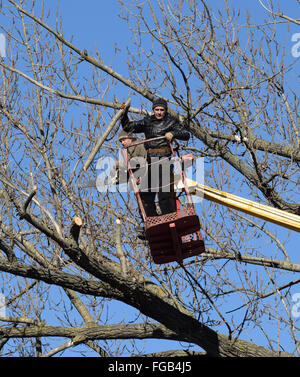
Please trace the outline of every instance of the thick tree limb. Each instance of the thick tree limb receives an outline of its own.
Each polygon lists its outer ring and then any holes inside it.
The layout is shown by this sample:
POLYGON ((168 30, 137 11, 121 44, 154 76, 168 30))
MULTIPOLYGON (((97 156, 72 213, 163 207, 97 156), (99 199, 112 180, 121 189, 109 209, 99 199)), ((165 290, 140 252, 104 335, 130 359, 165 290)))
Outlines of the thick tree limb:
POLYGON ((150 338, 176 340, 184 340, 184 338, 180 337, 175 333, 169 330, 161 324, 127 324, 105 325, 96 325, 85 327, 60 327, 48 326, 14 327, 1 327, 0 332, 0 336, 7 336, 11 338, 32 338, 40 336, 51 337, 67 337, 75 339, 75 340, 81 338, 92 340, 107 339, 109 340, 114 339, 141 339, 150 338))
MULTIPOLYGON (((27 221, 39 229, 60 245, 68 256, 79 266, 92 275, 110 286, 114 292, 120 292, 118 299, 137 309, 142 313, 156 320, 171 330, 175 332, 181 337, 183 336, 191 342, 197 344, 206 350, 210 355, 219 356, 273 356, 278 355, 263 348, 247 342, 243 342, 236 339, 230 341, 226 335, 220 335, 195 319, 189 314, 181 312, 178 308, 166 302, 164 298, 161 298, 146 286, 135 279, 130 279, 121 275, 108 265, 101 263, 92 255, 87 256, 81 248, 75 243, 67 239, 62 238, 54 231, 52 231, 35 216, 28 211, 25 217, 27 221)), ((34 275, 35 271, 30 266, 28 272, 34 275)), ((50 269, 49 274, 55 273, 50 269)), ((13 268, 13 264, 8 267, 13 268)))
POLYGON ((125 104, 124 108, 120 109, 114 116, 106 129, 95 145, 87 159, 84 165, 84 169, 85 171, 88 169, 94 158, 97 153, 108 136, 111 131, 114 127, 117 122, 128 109, 130 105, 130 99, 129 97, 125 103, 125 104))
MULTIPOLYGON (((243 255, 239 254, 238 259, 239 262, 247 263, 266 267, 270 267, 283 270, 295 272, 300 272, 300 264, 292 263, 288 261, 282 261, 269 258, 262 258, 251 256, 243 255)), ((218 250, 207 248, 205 253, 201 253, 201 257, 204 257, 216 259, 224 259, 237 260, 237 254, 235 253, 223 250, 218 250)))
POLYGON ((98 297, 105 297, 119 299, 123 299, 123 294, 113 289, 108 285, 102 282, 82 278, 82 277, 57 270, 40 267, 36 267, 18 263, 9 263, 0 259, 0 271, 1 271, 31 279, 39 280, 49 284, 60 286, 64 288, 69 288, 81 293, 98 297))
MULTIPOLYGON (((251 141, 253 148, 259 150, 273 154, 283 157, 289 158, 293 161, 300 161, 300 152, 294 148, 276 143, 257 138, 253 138, 251 141)), ((246 137, 242 138, 236 135, 231 135, 219 132, 209 131, 209 134, 213 137, 218 139, 222 139, 230 141, 234 143, 243 143, 244 141, 248 142, 250 140, 246 137)))

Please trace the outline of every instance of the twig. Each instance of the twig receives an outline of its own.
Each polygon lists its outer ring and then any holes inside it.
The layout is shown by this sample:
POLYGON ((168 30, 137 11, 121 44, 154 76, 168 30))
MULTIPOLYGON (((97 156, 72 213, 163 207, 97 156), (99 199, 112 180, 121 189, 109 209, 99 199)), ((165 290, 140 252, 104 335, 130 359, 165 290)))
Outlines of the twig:
POLYGON ((36 320, 23 316, 18 317, 10 316, 0 316, 0 321, 6 322, 21 323, 30 324, 39 326, 43 326, 44 324, 44 322, 37 322, 36 320))
POLYGON ((62 351, 74 346, 74 344, 72 340, 69 340, 69 341, 51 350, 46 354, 42 355, 42 357, 50 357, 62 351))
MULTIPOLYGON (((103 106, 117 109, 121 109, 121 104, 96 98, 88 97, 86 96, 74 95, 60 91, 47 86, 27 75, 21 71, 13 67, 11 67, 0 61, 0 65, 5 69, 15 73, 19 75, 38 87, 52 94, 64 99, 69 99, 73 101, 78 101, 95 105, 99 105, 103 106)), ((138 114, 142 114, 147 115, 148 111, 142 109, 136 108, 130 108, 130 112, 138 114)), ((1 112, 5 115, 5 110, 0 103, 0 108, 1 112)))
POLYGON ((300 21, 299 19, 295 19, 285 15, 282 13, 276 13, 269 9, 263 4, 262 0, 258 0, 261 5, 263 8, 274 16, 282 18, 290 22, 294 23, 298 25, 300 25, 300 21))
MULTIPOLYGON (((32 196, 31 200, 48 216, 55 228, 57 232, 61 237, 62 235, 62 233, 60 228, 56 221, 54 219, 50 212, 43 206, 32 196)), ((20 189, 20 187, 12 182, 9 182, 8 179, 6 179, 5 175, 0 171, 0 181, 17 191, 18 191, 23 195, 27 196, 28 197, 27 200, 29 199, 30 193, 28 196, 27 192, 24 191, 20 189), (3 177, 1 177, 2 174, 3 177)), ((23 214, 25 214, 24 211, 23 214)))

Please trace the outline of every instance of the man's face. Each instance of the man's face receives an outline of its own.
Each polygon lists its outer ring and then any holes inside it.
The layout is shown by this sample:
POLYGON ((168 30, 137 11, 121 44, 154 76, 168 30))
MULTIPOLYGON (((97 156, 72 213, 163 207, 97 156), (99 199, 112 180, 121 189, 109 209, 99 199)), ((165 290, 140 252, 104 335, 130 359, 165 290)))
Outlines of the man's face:
POLYGON ((165 107, 161 106, 157 106, 153 109, 154 113, 154 114, 156 118, 156 119, 160 119, 164 118, 165 114, 166 114, 166 110, 165 107))
POLYGON ((126 148, 132 143, 132 139, 128 138, 124 138, 126 139, 122 139, 121 142, 122 146, 126 148))

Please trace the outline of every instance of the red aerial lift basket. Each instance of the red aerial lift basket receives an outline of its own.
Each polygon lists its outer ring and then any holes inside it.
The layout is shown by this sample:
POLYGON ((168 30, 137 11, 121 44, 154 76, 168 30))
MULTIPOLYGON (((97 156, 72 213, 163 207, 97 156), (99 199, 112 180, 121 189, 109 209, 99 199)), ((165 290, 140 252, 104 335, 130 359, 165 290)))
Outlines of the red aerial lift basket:
MULTIPOLYGON (((147 217, 140 197, 140 193, 138 186, 127 157, 126 148, 123 148, 123 156, 125 160, 131 181, 144 222, 146 237, 149 244, 150 250, 154 263, 159 264, 174 262, 182 263, 183 259, 198 255, 205 251, 205 245, 200 230, 200 222, 195 210, 188 187, 185 181, 185 173, 180 162, 183 160, 179 158, 174 158, 175 162, 180 173, 183 184, 183 192, 186 196, 188 204, 184 208, 180 209, 179 201, 176 196, 176 203, 177 211, 159 216, 147 217)), ((152 139, 144 140, 139 142, 133 143, 129 146, 132 146, 147 142, 164 138, 164 136, 152 139)), ((175 157, 175 152, 171 143, 170 145, 172 156, 175 157)))
POLYGON ((166 263, 176 261, 180 263, 186 258, 198 255, 205 251, 204 242, 200 232, 200 226, 199 219, 192 207, 165 215, 152 217, 147 217, 145 223, 146 235, 149 245, 153 261, 158 264, 166 263))

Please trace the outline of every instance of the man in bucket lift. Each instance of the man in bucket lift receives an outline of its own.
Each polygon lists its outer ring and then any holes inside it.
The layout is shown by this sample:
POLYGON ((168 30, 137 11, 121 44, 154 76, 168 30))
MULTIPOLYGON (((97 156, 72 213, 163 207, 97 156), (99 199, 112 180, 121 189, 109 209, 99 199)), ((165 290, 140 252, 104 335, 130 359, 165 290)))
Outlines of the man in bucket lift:
POLYGON ((155 140, 144 144, 147 152, 148 174, 148 188, 140 193, 141 198, 147 217, 152 216, 158 216, 155 203, 155 197, 158 192, 158 202, 162 215, 176 211, 176 206, 175 202, 172 182, 173 178, 173 167, 170 163, 171 150, 169 144, 174 138, 187 141, 190 136, 189 132, 185 130, 177 119, 169 114, 167 102, 163 99, 158 99, 153 102, 153 115, 144 117, 143 119, 135 121, 129 121, 127 112, 122 116, 121 123, 123 128, 126 132, 139 133, 144 133, 146 139, 150 139, 165 135, 165 139, 155 140), (166 168, 166 165, 170 173, 167 186, 164 184, 166 168), (159 169, 152 169, 158 163, 159 169), (154 172, 159 173, 152 177, 154 172), (158 183, 153 185, 153 181, 158 183))
MULTIPOLYGON (((137 141, 137 137, 132 134, 122 130, 121 131, 118 136, 118 140, 127 151, 127 157, 129 162, 130 160, 131 165, 137 165, 138 169, 143 169, 146 163, 147 153, 143 144, 139 144, 131 147, 131 144, 137 141)), ((117 183, 123 183, 127 183, 128 179, 127 168, 124 161, 123 160, 116 162, 115 168, 118 173, 117 176, 117 183), (124 179, 120 182, 120 175, 124 179)))

